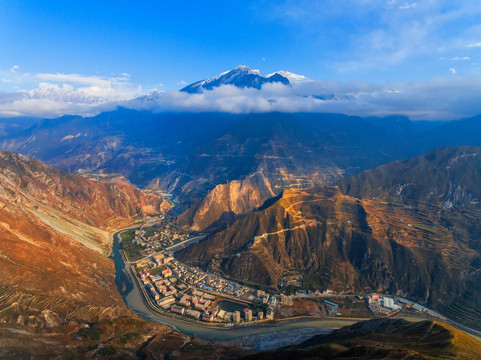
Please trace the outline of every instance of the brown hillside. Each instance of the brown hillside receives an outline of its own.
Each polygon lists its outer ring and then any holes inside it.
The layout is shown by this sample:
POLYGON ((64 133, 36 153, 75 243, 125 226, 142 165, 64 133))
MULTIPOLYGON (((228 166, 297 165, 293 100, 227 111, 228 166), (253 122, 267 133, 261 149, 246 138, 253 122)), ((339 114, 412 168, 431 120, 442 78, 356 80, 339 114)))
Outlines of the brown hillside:
POLYGON ((93 181, 54 169, 36 160, 14 153, 0 152, 0 274, 0 320, 30 325, 50 326, 76 321, 90 321, 100 318, 110 318, 129 313, 114 285, 114 271, 112 261, 103 256, 109 253, 110 242, 109 233, 112 229, 127 225, 146 213, 161 212, 168 207, 163 199, 155 195, 146 194, 132 186, 93 181))
POLYGON ((240 217, 231 226, 210 236, 204 241, 180 252, 180 258, 214 270, 219 270, 234 279, 276 287, 280 285, 282 273, 288 270, 294 270, 303 275, 303 286, 321 289, 331 288, 344 293, 387 292, 403 295, 438 309, 454 308, 452 314, 476 327, 481 317, 480 288, 478 266, 481 257, 478 250, 472 248, 470 233, 481 230, 480 212, 473 209, 464 209, 460 212, 440 211, 438 207, 427 204, 413 207, 376 200, 361 200, 342 194, 337 187, 323 187, 319 189, 301 190, 285 190, 279 198, 269 206, 240 217))

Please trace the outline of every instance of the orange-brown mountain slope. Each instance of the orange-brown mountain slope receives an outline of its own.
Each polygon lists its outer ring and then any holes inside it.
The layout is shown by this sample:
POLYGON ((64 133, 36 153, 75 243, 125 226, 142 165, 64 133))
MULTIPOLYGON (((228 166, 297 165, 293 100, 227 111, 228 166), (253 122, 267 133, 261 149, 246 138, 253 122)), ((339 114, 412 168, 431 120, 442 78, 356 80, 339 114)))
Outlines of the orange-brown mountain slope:
POLYGON ((335 289, 344 292, 382 291, 400 294, 431 306, 449 316, 479 328, 481 317, 481 208, 480 204, 481 194, 481 147, 452 147, 437 149, 425 155, 404 161, 391 163, 342 180, 339 187, 328 186, 305 190, 286 190, 278 196, 269 200, 258 210, 241 216, 228 227, 213 233, 204 241, 180 252, 179 257, 212 269, 217 269, 236 279, 276 287, 285 282, 288 272, 303 275, 303 287, 335 289))
POLYGON ((262 205, 265 200, 276 195, 276 189, 272 187, 268 179, 261 173, 256 173, 243 180, 234 180, 227 184, 219 184, 212 190, 201 200, 189 208, 178 217, 177 222, 181 225, 186 226, 193 230, 203 230, 213 225, 231 222, 238 216, 262 205))
POLYGON ((450 225, 455 221, 460 228, 466 225, 466 232, 481 230, 480 212, 472 211, 462 215, 442 212, 436 207, 428 205, 412 207, 376 200, 361 200, 341 194, 338 187, 326 187, 320 189, 300 190, 286 190, 271 203, 257 211, 242 216, 227 228, 211 235, 204 241, 178 253, 180 258, 214 270, 219 270, 231 277, 239 280, 276 287, 282 283, 285 271, 295 271, 303 276, 303 287, 324 289, 328 288, 351 293, 376 291, 396 293, 430 305, 438 309, 453 306, 472 309, 465 312, 463 319, 475 323, 481 319, 481 307, 479 291, 472 289, 481 288, 478 273, 481 254, 471 246, 471 240, 467 233, 463 236, 450 225))
POLYGON ((160 213, 170 206, 160 197, 145 193, 128 185, 97 182, 54 169, 36 160, 14 153, 0 152, 0 321, 16 322, 28 325, 51 326, 72 321, 89 321, 100 318, 109 318, 130 313, 125 306, 114 285, 114 270, 112 261, 104 256, 109 252, 109 230, 133 223, 133 219, 148 213, 160 213))

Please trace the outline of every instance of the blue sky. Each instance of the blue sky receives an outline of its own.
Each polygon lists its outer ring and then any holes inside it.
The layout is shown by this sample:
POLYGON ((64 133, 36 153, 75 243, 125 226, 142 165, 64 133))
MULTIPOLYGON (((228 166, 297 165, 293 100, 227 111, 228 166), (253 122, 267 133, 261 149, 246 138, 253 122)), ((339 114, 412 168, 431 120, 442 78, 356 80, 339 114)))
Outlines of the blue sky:
POLYGON ((75 90, 80 86, 89 87, 88 94, 104 92, 113 99, 122 99, 156 90, 166 92, 179 89, 185 84, 210 77, 241 64, 249 65, 265 74, 278 70, 288 70, 316 80, 327 80, 343 84, 364 83, 375 84, 426 83, 441 80, 478 78, 481 73, 481 3, 476 1, 408 1, 388 0, 304 1, 154 1, 48 1, 0 0, 0 91, 10 93, 22 90, 33 90, 54 84, 63 90, 75 90))

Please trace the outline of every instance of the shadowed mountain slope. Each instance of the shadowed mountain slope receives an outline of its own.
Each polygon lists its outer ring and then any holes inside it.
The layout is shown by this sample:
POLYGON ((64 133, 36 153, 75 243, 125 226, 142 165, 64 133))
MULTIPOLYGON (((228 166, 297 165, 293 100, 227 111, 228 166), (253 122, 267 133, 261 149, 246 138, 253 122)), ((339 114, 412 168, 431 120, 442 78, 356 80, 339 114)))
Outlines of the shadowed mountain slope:
POLYGON ((408 157, 412 152, 409 147, 413 140, 407 136, 399 140, 386 130, 360 118, 337 114, 286 114, 276 113, 254 114, 190 113, 159 113, 121 109, 105 113, 89 118, 70 116, 44 120, 27 130, 0 139, 0 146, 3 150, 14 151, 38 158, 52 166, 71 172, 102 174, 106 176, 122 176, 135 185, 170 192, 177 196, 179 201, 189 206, 199 200, 217 185, 237 180, 241 181, 257 173, 266 179, 277 194, 284 188, 303 187, 335 182, 344 176, 394 160, 408 157))
POLYGON ((317 336, 299 345, 279 350, 260 353, 244 357, 247 360, 276 358, 277 359, 412 359, 455 359, 464 360, 481 358, 481 344, 473 338, 445 324, 431 321, 425 321, 414 323, 398 319, 378 319, 359 323, 341 328, 328 335, 317 336))
POLYGON ((385 200, 396 201, 413 204, 426 203, 436 204, 447 208, 475 206, 479 205, 481 196, 481 147, 449 147, 437 149, 425 155, 404 161, 394 162, 339 181, 339 185, 343 193, 361 198, 381 198, 385 200))

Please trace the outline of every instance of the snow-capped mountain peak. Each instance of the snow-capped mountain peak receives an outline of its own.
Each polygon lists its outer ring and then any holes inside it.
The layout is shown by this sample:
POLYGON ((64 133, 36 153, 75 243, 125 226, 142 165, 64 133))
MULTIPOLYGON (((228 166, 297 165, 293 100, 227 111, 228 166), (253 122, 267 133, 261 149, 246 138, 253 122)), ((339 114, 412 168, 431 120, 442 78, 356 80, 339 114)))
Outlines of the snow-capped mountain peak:
POLYGON ((250 74, 261 75, 260 72, 260 70, 256 69, 251 69, 249 66, 245 65, 239 65, 233 69, 226 71, 220 74, 216 77, 213 79, 221 77, 231 72, 238 73, 243 73, 250 74))
POLYGON ((250 68, 249 66, 244 65, 240 65, 233 69, 222 73, 215 77, 208 79, 196 82, 185 87, 180 91, 191 93, 200 93, 206 90, 211 90, 214 88, 224 85, 232 85, 241 88, 253 88, 260 89, 264 83, 268 83, 279 82, 285 85, 289 86, 290 84, 288 79, 280 74, 277 74, 277 76, 265 77, 261 75, 259 70, 250 68))
POLYGON ((308 81, 313 81, 307 77, 303 75, 296 74, 288 71, 281 70, 267 75, 266 77, 269 78, 277 74, 278 74, 286 78, 292 83, 296 83, 308 81))

